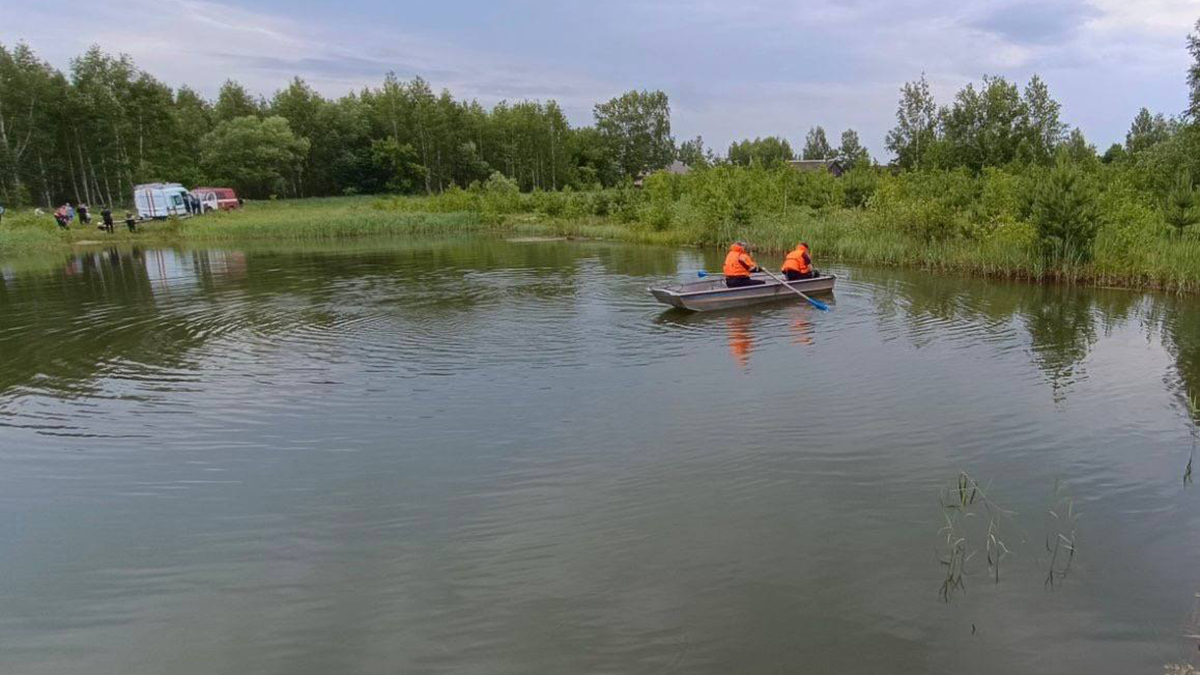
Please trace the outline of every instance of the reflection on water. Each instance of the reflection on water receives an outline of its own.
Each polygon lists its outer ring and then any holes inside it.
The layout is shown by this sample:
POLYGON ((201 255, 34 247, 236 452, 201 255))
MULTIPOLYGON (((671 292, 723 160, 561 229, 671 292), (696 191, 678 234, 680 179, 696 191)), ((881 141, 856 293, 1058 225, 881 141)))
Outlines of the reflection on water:
POLYGON ((666 311, 644 292, 647 285, 719 266, 721 253, 591 243, 522 243, 472 239, 243 250, 105 249, 20 267, 0 263, 0 633, 0 673, 51 673, 266 672, 915 672, 1056 673, 1064 662, 1088 672, 1158 672, 1164 662, 1190 659, 1196 645, 1181 635, 1200 587, 1200 502, 1188 481, 1195 416, 1187 401, 1200 383, 1200 322, 1196 299, 955 279, 889 270, 841 268, 834 312, 788 301, 709 315, 666 311), (962 593, 940 603, 945 534, 940 490, 955 475, 970 475, 1002 508, 1003 572, 989 564, 988 518, 963 518, 962 593))
POLYGON ((793 338, 793 344, 805 346, 812 346, 814 343, 814 327, 812 321, 813 318, 812 309, 806 306, 798 306, 791 312, 792 318, 790 323, 790 327, 793 338))
POLYGON ((752 319, 750 314, 744 314, 727 317, 726 321, 729 331, 729 344, 730 352, 736 362, 744 369, 749 363, 749 358, 753 348, 753 337, 750 331, 752 319))
POLYGON ((1056 402, 1065 397, 1066 391, 1078 376, 1083 363, 1097 338, 1093 310, 1093 304, 1090 298, 1074 293, 1065 293, 1058 289, 1053 289, 1059 292, 1050 295, 1043 291, 1037 301, 1023 311, 1026 326, 1029 333, 1034 362, 1043 370, 1053 389, 1056 402))

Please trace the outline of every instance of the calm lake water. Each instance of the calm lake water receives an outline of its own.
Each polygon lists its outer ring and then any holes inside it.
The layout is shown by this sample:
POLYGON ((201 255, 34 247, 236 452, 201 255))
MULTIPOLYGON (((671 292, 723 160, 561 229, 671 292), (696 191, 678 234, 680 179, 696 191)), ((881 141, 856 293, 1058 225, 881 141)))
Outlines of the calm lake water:
POLYGON ((1124 292, 1036 287, 835 265, 822 266, 842 276, 827 315, 792 301, 706 316, 668 312, 645 292, 646 285, 719 268, 719 254, 596 243, 473 239, 280 250, 109 250, 0 271, 0 667, 5 674, 418 673, 1161 673, 1162 664, 1200 658, 1200 490, 1185 477, 1196 433, 1186 393, 1200 390, 1200 300, 1124 292), (962 471, 984 488, 965 508, 955 487, 962 471))

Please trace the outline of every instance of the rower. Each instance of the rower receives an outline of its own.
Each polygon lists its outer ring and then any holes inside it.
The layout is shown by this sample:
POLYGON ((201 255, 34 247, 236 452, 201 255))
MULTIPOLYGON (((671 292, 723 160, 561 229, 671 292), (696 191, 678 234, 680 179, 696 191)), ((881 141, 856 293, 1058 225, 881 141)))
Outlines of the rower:
POLYGON ((787 254, 781 271, 788 281, 807 279, 817 276, 817 272, 813 269, 809 247, 806 242, 800 242, 795 249, 787 254))
POLYGON ((723 271, 726 286, 731 288, 765 284, 764 280, 751 278, 751 273, 761 271, 760 267, 750 256, 747 250, 747 244, 739 241, 732 244, 725 260, 723 271))

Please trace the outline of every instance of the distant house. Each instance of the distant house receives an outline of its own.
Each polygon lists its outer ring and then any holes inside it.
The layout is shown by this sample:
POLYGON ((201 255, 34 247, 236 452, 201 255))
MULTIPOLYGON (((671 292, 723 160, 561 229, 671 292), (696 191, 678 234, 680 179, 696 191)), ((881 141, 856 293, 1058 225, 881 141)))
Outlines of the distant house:
MULTIPOLYGON (((692 168, 678 160, 674 160, 670 165, 658 170, 673 175, 686 175, 691 172, 692 168)), ((655 172, 649 171, 641 174, 636 178, 633 184, 635 188, 641 188, 646 177, 655 172)))
POLYGON ((799 171, 827 171, 835 176, 841 176, 846 170, 841 161, 837 159, 828 159, 812 160, 798 159, 787 161, 789 166, 799 171))

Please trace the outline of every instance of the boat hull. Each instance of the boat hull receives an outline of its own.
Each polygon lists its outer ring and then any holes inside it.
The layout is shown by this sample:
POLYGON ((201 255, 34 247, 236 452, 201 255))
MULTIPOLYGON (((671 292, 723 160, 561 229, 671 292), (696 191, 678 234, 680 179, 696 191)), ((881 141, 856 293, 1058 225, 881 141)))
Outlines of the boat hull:
MULTIPOLYGON (((768 275, 757 274, 753 277, 765 280, 763 285, 732 288, 727 288, 721 278, 674 287, 652 287, 647 290, 659 301, 670 306, 689 311, 713 311, 787 299, 800 300, 799 296, 768 275)), ((787 282, 788 286, 806 294, 829 293, 834 289, 836 275, 823 275, 816 278, 787 282)))

